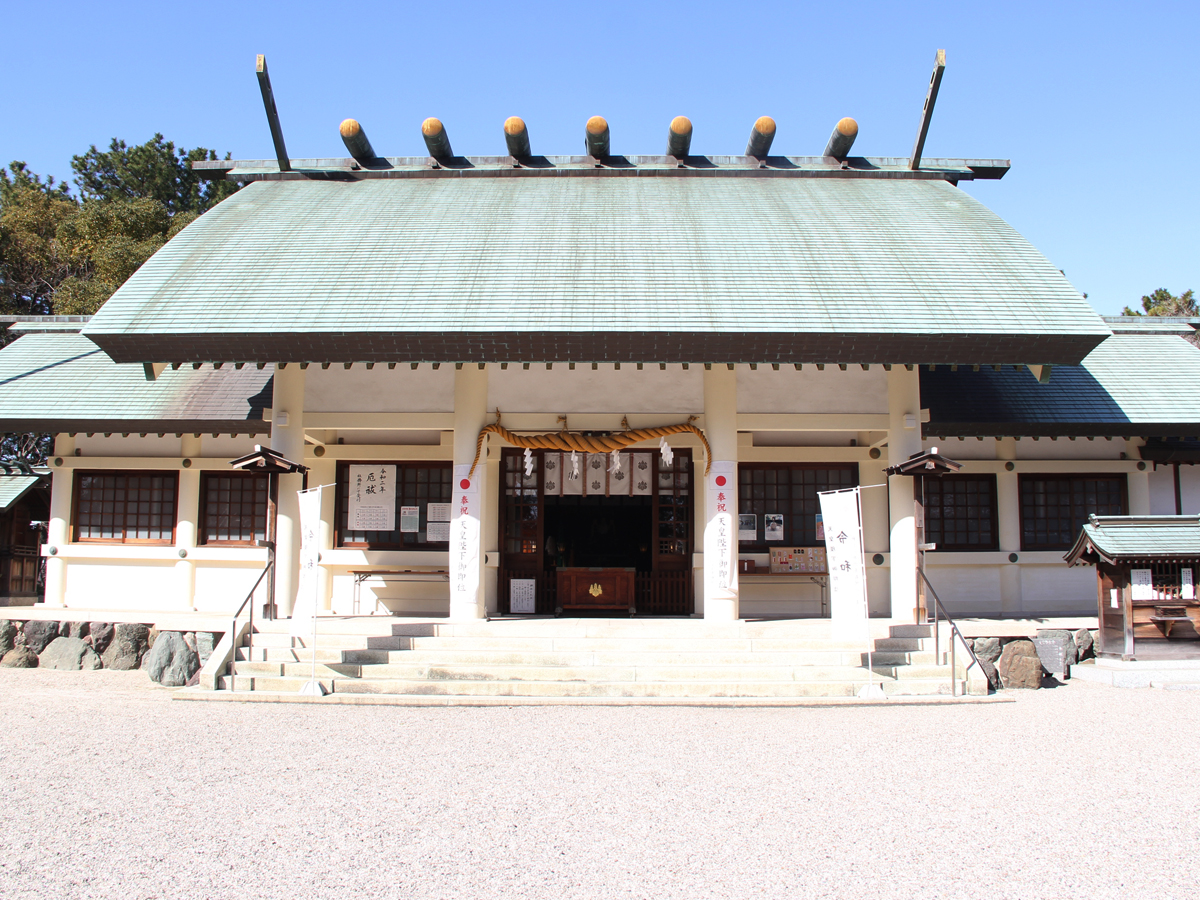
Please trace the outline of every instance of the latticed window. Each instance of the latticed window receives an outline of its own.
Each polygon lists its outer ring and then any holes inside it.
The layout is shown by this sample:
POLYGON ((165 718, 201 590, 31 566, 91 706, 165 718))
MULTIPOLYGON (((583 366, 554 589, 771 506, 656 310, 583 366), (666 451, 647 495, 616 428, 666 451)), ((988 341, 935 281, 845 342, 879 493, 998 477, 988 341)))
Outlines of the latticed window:
MULTIPOLYGON (((738 541, 741 552, 767 552, 771 546, 805 547, 823 545, 823 539, 817 535, 817 517, 820 513, 819 492, 854 487, 858 482, 858 464, 739 464, 739 513, 754 516, 755 539, 738 541)), ((749 531, 749 518, 740 519, 739 531, 749 531)))
POLYGON ((993 475, 948 475, 944 476, 924 478, 925 542, 936 544, 937 550, 993 550, 998 548, 996 505, 996 481, 993 475))
POLYGON ((502 456, 502 473, 504 489, 504 553, 509 554, 537 554, 539 550, 540 509, 539 504, 539 480, 542 466, 539 458, 535 464, 530 475, 526 475, 523 451, 505 452, 502 456))
POLYGON ((450 504, 452 500, 452 463, 437 461, 369 463, 339 463, 337 477, 337 546, 372 549, 419 549, 448 550, 449 516, 436 511, 431 530, 430 505, 450 504), (349 529, 349 514, 352 466, 369 466, 374 469, 395 466, 395 517, 391 531, 365 531, 349 529), (402 511, 404 507, 417 508, 416 517, 406 524, 402 511))
POLYGON ((693 506, 691 500, 692 487, 691 483, 692 459, 690 450, 675 450, 672 467, 665 466, 659 458, 657 462, 658 556, 685 556, 689 551, 692 526, 693 506))
POLYGON ((201 487, 201 511, 200 544, 249 544, 266 538, 268 504, 269 476, 265 474, 240 473, 203 473, 201 487))
POLYGON ((177 472, 102 473, 96 472, 77 472, 75 485, 76 499, 76 541, 93 541, 168 543, 173 541, 176 516, 177 488, 177 472))
POLYGON ((1019 480, 1022 532, 1022 548, 1026 550, 1068 549, 1073 543, 1089 515, 1126 515, 1126 480, 1124 475, 1106 476, 1085 475, 1067 476, 1022 475, 1019 480))

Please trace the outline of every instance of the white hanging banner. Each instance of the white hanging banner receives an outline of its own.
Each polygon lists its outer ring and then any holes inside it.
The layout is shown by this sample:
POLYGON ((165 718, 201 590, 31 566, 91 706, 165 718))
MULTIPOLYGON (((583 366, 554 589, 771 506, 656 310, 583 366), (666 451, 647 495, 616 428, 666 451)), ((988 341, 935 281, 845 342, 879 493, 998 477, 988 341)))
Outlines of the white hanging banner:
POLYGON ((583 472, 584 484, 584 493, 588 496, 604 496, 607 492, 607 481, 608 453, 589 453, 585 455, 586 465, 583 472))
POLYGON ((452 610, 457 604, 477 605, 480 581, 481 499, 478 484, 478 476, 469 476, 470 465, 454 465, 453 472, 453 498, 450 534, 451 596, 452 610))
POLYGON ((354 531, 373 531, 390 532, 395 529, 396 501, 395 487, 397 467, 393 465, 349 465, 348 529, 354 531))
POLYGON ((649 496, 653 494, 653 488, 652 477, 653 473, 652 460, 652 454, 638 452, 631 454, 631 482, 632 494, 636 496, 649 496))
POLYGON ((559 496, 562 492, 562 453, 546 451, 543 454, 543 494, 549 496, 559 496))
POLYGON ((292 636, 301 636, 311 633, 317 605, 319 548, 319 532, 321 513, 321 487, 298 492, 301 539, 299 559, 299 574, 297 596, 292 615, 290 628, 292 636))
POLYGON ((866 640, 869 634, 866 583, 860 516, 859 488, 818 493, 823 519, 829 576, 830 608, 832 631, 835 637, 850 640, 866 640))
POLYGON ((729 461, 714 461, 706 478, 706 523, 704 533, 704 575, 706 587, 706 598, 736 599, 738 594, 737 569, 737 538, 736 463, 729 461))

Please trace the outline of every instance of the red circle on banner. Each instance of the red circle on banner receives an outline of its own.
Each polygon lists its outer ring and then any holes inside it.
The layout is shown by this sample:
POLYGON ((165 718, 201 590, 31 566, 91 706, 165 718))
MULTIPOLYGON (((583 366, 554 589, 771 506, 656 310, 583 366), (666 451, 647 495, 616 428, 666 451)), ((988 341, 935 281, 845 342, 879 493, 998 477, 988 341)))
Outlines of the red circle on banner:
POLYGON ((726 483, 726 479, 724 475, 720 475, 716 477, 715 482, 718 487, 723 487, 726 483))
POLYGON ((460 483, 461 489, 466 490, 470 488, 470 483, 469 479, 462 479, 460 483))

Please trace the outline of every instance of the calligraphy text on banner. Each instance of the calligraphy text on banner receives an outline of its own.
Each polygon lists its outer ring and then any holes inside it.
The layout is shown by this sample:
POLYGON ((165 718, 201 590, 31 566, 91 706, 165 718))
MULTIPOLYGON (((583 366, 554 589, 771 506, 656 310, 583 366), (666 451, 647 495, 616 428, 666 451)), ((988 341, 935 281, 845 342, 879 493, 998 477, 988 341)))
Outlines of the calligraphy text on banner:
POLYGON ((818 494, 822 512, 827 558, 830 600, 830 612, 834 635, 850 639, 866 638, 868 632, 867 621, 866 585, 859 516, 859 493, 857 488, 852 490, 824 492, 818 494))

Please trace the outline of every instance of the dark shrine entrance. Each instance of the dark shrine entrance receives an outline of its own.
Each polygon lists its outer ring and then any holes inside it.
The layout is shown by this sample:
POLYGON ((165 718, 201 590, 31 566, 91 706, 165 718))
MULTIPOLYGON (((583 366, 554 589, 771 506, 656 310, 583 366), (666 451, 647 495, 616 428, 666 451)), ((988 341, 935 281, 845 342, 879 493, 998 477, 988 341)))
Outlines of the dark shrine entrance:
POLYGON ((692 461, 690 450, 677 450, 671 467, 664 466, 657 452, 623 452, 621 470, 612 472, 610 454, 579 454, 580 477, 572 486, 570 453, 533 451, 532 470, 527 474, 523 449, 505 448, 501 458, 502 498, 500 513, 501 558, 499 576, 499 607, 502 614, 530 614, 529 591, 533 591, 532 612, 542 615, 652 615, 690 615, 693 609, 691 558, 693 518, 692 461))

